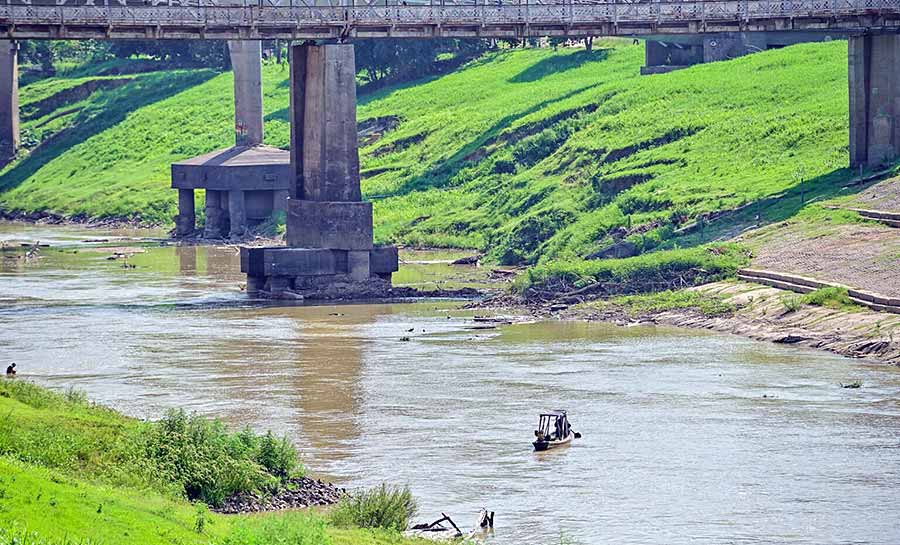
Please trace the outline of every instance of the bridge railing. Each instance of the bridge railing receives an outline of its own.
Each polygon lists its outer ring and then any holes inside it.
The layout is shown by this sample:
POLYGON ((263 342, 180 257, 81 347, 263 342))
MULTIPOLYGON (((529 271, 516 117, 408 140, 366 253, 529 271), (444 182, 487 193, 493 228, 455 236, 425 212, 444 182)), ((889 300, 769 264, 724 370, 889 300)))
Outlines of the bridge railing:
POLYGON ((582 23, 648 23, 674 21, 749 20, 779 17, 816 17, 843 16, 884 11, 900 12, 900 0, 660 0, 638 1, 612 0, 436 0, 380 0, 374 3, 363 0, 325 3, 301 0, 119 0, 0 0, 0 20, 14 24, 53 25, 134 25, 283 27, 288 26, 341 25, 348 26, 398 24, 491 24, 514 23, 547 24, 582 23))

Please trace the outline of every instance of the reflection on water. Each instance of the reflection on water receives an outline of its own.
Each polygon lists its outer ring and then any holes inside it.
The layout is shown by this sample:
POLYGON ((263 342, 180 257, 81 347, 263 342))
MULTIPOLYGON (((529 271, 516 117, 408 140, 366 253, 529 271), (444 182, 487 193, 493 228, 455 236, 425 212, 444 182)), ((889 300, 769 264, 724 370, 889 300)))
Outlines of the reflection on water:
MULTIPOLYGON (((139 267, 128 270, 73 232, 40 234, 66 248, 46 250, 44 258, 0 273, 0 358, 17 360, 23 376, 60 389, 75 385, 95 399, 141 417, 155 417, 171 406, 222 417, 232 424, 289 434, 314 472, 353 486, 369 486, 383 481, 408 483, 421 501, 423 519, 447 512, 468 525, 482 505, 498 513, 494 544, 559 543, 561 534, 572 543, 900 543, 894 506, 900 498, 900 373, 897 369, 728 336, 664 329, 552 322, 473 331, 469 315, 452 302, 304 307, 259 305, 243 296, 235 248, 175 247, 152 242, 130 260, 139 267), (571 447, 538 455, 530 451, 531 433, 539 410, 568 408, 575 429, 585 435, 571 447), (837 383, 862 379, 860 390, 842 390, 837 383)), ((0 239, 13 236, 0 226, 0 239)))

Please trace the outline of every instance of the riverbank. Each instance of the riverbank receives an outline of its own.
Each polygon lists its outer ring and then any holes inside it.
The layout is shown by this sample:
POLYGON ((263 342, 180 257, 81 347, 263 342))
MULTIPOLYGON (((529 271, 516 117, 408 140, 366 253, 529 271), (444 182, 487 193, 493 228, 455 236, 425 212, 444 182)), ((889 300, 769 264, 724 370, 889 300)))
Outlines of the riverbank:
POLYGON ((232 513, 328 504, 338 501, 343 492, 322 482, 305 478, 290 444, 269 434, 258 436, 248 429, 235 433, 227 432, 222 423, 173 412, 158 422, 139 421, 88 401, 84 395, 71 390, 62 395, 16 378, 0 380, 0 410, 5 415, 0 426, 0 542, 43 543, 51 544, 77 542, 129 544, 245 544, 283 542, 354 544, 408 543, 396 532, 337 528, 323 511, 281 511, 260 516, 222 515, 209 509, 232 513), (286 497, 296 500, 288 506, 286 497))

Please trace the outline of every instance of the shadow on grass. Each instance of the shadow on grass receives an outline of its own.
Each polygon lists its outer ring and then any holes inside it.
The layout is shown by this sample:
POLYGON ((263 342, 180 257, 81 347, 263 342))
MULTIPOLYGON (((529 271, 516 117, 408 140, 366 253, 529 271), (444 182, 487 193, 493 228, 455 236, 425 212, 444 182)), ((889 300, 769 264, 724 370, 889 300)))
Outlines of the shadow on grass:
POLYGON ((152 73, 136 79, 132 82, 110 91, 101 91, 95 94, 90 105, 81 111, 73 122, 72 126, 55 134, 35 148, 31 153, 11 167, 0 178, 0 191, 8 191, 17 187, 33 175, 41 168, 73 147, 118 124, 134 111, 170 97, 202 83, 216 76, 217 72, 205 69, 192 71, 152 73))
POLYGON ((556 74, 581 67, 584 63, 604 61, 609 55, 611 49, 595 49, 589 52, 587 51, 580 51, 572 54, 564 55, 554 55, 546 58, 530 66, 518 74, 508 80, 512 83, 525 83, 537 81, 549 75, 556 74))
POLYGON ((725 213, 713 220, 708 221, 703 228, 667 241, 666 247, 676 244, 681 248, 698 246, 712 241, 732 238, 751 227, 760 227, 789 220, 806 207, 815 203, 858 193, 882 180, 876 180, 850 186, 857 172, 849 168, 843 168, 803 182, 784 192, 754 202, 738 210, 725 213))
POLYGON ((544 101, 519 112, 505 116, 470 142, 462 147, 449 158, 421 175, 410 180, 388 196, 401 196, 415 191, 443 187, 457 174, 471 162, 466 158, 482 147, 486 145, 516 120, 541 110, 555 103, 564 101, 596 86, 589 85, 571 91, 560 96, 544 101))

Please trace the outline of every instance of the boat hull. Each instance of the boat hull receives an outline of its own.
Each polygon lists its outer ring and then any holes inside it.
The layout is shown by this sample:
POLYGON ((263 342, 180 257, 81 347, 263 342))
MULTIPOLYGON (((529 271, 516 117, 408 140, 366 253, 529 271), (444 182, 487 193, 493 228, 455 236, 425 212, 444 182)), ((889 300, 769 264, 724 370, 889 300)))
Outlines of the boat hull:
POLYGON ((553 449, 568 445, 571 443, 574 438, 574 433, 570 433, 568 436, 560 440, 544 441, 535 441, 532 443, 535 451, 544 451, 553 449))

